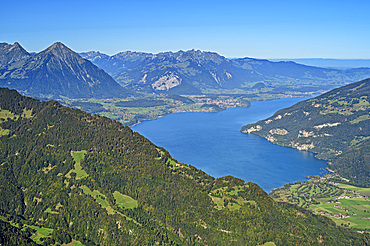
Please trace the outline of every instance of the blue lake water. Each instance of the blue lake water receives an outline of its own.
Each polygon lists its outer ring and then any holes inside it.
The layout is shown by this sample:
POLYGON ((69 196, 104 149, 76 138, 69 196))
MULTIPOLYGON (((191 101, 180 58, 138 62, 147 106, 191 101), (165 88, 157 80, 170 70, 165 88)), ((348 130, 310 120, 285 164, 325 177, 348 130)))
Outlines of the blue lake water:
POLYGON ((275 188, 281 187, 287 183, 302 180, 306 180, 305 175, 322 175, 328 172, 324 169, 327 165, 325 161, 316 159, 312 153, 275 145, 258 136, 241 133, 240 130, 243 125, 256 122, 272 115, 278 110, 292 105, 307 98, 286 98, 278 100, 253 102, 250 108, 229 108, 224 111, 213 113, 181 113, 171 114, 152 121, 146 121, 133 127, 133 130, 149 139, 158 146, 164 147, 178 161, 192 165, 204 171, 215 178, 230 175, 256 183, 268 192, 275 188))

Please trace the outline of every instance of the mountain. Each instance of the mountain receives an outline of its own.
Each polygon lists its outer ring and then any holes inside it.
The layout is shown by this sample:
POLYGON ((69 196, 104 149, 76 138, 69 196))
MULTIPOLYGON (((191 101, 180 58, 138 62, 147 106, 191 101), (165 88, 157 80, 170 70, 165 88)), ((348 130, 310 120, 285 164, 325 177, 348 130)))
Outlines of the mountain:
POLYGON ((357 185, 370 187, 370 85, 370 78, 362 81, 338 88, 314 98, 298 103, 291 107, 278 111, 271 117, 253 124, 246 125, 242 128, 242 132, 256 134, 263 137, 276 144, 296 148, 300 150, 307 150, 317 153, 317 157, 328 161, 329 168, 347 179, 352 183, 357 185))
MULTIPOLYGON (((13 50, 17 50, 17 55, 10 59, 12 52, 5 52, 4 49, 0 53, 2 57, 9 57, 3 60, 3 64, 7 59, 8 63, 4 66, 0 67, 0 86, 12 88, 22 91, 22 93, 36 97, 57 98, 63 97, 74 98, 83 98, 122 97, 127 95, 127 89, 122 88, 117 82, 101 69, 100 69, 89 61, 82 58, 76 53, 58 41, 45 50, 32 56, 27 53, 28 55, 21 55, 20 51, 25 51, 18 45, 13 45, 13 50)), ((3 47, 10 47, 5 45, 3 47)))
POLYGON ((370 67, 370 59, 338 59, 318 58, 299 58, 295 59, 273 59, 270 61, 294 61, 294 62, 310 66, 324 67, 333 68, 355 68, 366 67, 370 67))
POLYGON ((208 52, 196 50, 168 52, 156 54, 129 51, 110 56, 97 52, 88 52, 79 54, 89 60, 109 73, 120 84, 141 91, 160 93, 192 94, 207 93, 223 89, 228 90, 250 90, 256 89, 255 84, 263 82, 264 87, 277 92, 283 91, 299 91, 308 92, 328 89, 370 77, 370 68, 364 68, 343 70, 323 68, 308 66, 291 62, 272 62, 267 60, 248 58, 228 59, 214 52, 208 52))
POLYGON ((275 202, 257 185, 230 176, 216 179, 195 168, 175 161, 165 149, 156 146, 142 136, 120 123, 101 116, 88 114, 80 110, 63 107, 55 101, 43 102, 22 96, 13 90, 0 89, 0 163, 0 221, 0 238, 5 245, 19 235, 25 243, 30 237, 42 245, 77 243, 88 245, 262 245, 267 242, 272 242, 276 245, 369 245, 370 236, 351 229, 338 227, 330 220, 293 205, 275 202))
POLYGON ((234 59, 233 62, 245 69, 252 71, 260 76, 260 79, 268 82, 269 84, 276 85, 282 82, 286 85, 296 85, 303 84, 317 86, 341 84, 345 84, 349 82, 355 82, 370 77, 369 75, 370 68, 356 68, 344 70, 331 69, 311 66, 303 65, 290 61, 272 62, 268 60, 245 58, 241 58, 239 59, 234 59))
POLYGON ((22 60, 30 57, 31 55, 17 42, 16 41, 13 45, 5 43, 0 43, 0 67, 4 66, 10 63, 22 60))
POLYGON ((93 51, 87 52, 79 53, 83 58, 89 60, 101 68, 105 71, 109 73, 114 73, 117 71, 122 71, 127 68, 132 69, 145 59, 149 57, 153 57, 153 54, 140 52, 133 52, 129 51, 125 52, 121 52, 113 56, 110 56, 99 52, 93 51))
POLYGON ((228 88, 228 84, 234 79, 230 77, 228 70, 233 71, 235 68, 229 60, 215 53, 192 50, 186 52, 180 51, 175 53, 169 52, 154 54, 138 52, 122 52, 111 57, 95 56, 91 53, 80 54, 85 58, 90 60, 110 73, 119 83, 140 91, 151 92, 169 92, 177 94, 200 94, 202 88, 216 88, 221 84, 228 88))

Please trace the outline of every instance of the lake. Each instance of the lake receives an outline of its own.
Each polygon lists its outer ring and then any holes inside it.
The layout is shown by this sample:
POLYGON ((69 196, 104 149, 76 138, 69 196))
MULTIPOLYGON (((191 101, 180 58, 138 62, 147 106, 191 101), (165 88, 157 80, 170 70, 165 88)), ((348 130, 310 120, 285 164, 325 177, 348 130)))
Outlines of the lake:
POLYGON ((183 163, 192 165, 217 178, 222 176, 231 175, 247 181, 255 182, 267 192, 291 182, 306 180, 305 176, 314 175, 322 175, 326 173, 326 162, 315 158, 313 153, 275 145, 258 136, 241 133, 240 129, 244 125, 268 118, 278 110, 292 105, 307 98, 286 98, 277 100, 253 102, 250 108, 229 108, 223 111, 215 113, 177 113, 168 115, 152 121, 146 121, 133 127, 134 130, 152 141, 155 145, 163 147, 169 151, 173 158, 183 163))

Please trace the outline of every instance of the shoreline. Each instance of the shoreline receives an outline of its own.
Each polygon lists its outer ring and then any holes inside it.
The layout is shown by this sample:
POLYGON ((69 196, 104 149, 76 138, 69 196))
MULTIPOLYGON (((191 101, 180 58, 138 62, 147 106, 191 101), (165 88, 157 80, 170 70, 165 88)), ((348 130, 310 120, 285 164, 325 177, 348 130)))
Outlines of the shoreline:
POLYGON ((173 112, 169 112, 165 114, 159 115, 156 117, 152 119, 144 120, 139 121, 133 124, 126 124, 121 121, 120 122, 125 125, 131 128, 146 121, 156 120, 160 118, 171 114, 180 113, 215 113, 223 111, 227 109, 228 108, 247 108, 251 107, 253 102, 268 101, 278 100, 286 98, 301 98, 299 97, 306 98, 310 98, 314 96, 316 96, 312 94, 308 94, 310 95, 301 95, 297 96, 287 95, 280 97, 273 98, 267 99, 254 100, 250 101, 248 99, 249 105, 247 106, 226 106, 225 108, 221 108, 221 110, 209 111, 183 111, 173 112))

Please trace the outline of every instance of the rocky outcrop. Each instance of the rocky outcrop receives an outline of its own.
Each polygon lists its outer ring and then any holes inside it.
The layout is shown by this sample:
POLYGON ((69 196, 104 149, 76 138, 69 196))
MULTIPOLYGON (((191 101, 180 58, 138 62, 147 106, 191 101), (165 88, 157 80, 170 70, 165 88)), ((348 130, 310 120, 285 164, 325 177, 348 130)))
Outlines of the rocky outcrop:
POLYGON ((152 84, 152 88, 157 91, 168 91, 168 90, 177 86, 181 84, 182 79, 177 75, 171 72, 169 72, 162 76, 152 84))
POLYGON ((254 126, 256 127, 252 127, 246 130, 244 130, 241 132, 247 133, 251 133, 257 131, 259 131, 263 128, 259 125, 254 126))
POLYGON ((312 131, 308 132, 305 130, 300 130, 298 136, 298 138, 305 137, 305 138, 314 136, 314 132, 312 131))
POLYGON ((268 132, 273 135, 275 134, 280 135, 285 135, 289 133, 287 130, 283 129, 272 129, 268 132))
POLYGON ((309 150, 314 148, 315 147, 313 143, 305 144, 301 144, 297 142, 293 142, 295 141, 291 142, 291 147, 295 148, 299 150, 309 150))
POLYGON ((319 130, 325 127, 333 127, 337 126, 341 124, 342 123, 338 122, 336 123, 328 123, 320 125, 319 125, 312 127, 316 129, 319 130))
POLYGON ((266 138, 267 140, 273 143, 277 140, 276 138, 270 135, 267 135, 266 138))
POLYGON ((268 124, 272 122, 272 120, 270 119, 266 121, 265 120, 265 124, 268 124))

